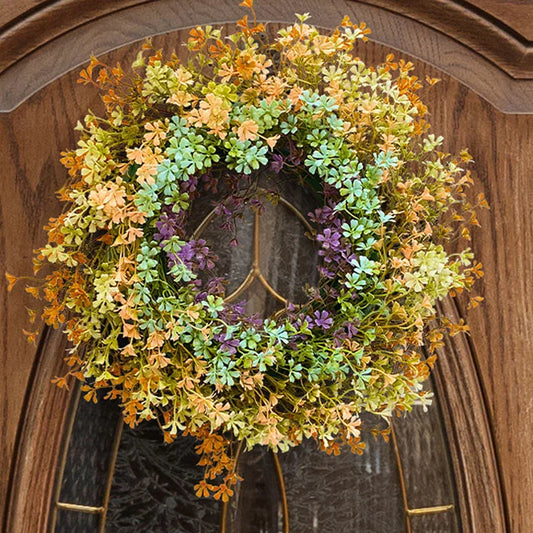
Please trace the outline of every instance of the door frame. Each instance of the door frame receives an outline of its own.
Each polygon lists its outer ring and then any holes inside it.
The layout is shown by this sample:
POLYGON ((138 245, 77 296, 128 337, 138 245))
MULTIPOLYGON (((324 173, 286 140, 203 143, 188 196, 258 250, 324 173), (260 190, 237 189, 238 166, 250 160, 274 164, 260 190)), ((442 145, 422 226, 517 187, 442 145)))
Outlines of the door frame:
MULTIPOLYGON (((199 8, 197 2, 177 3, 173 0, 148 1, 120 0, 113 6, 95 6, 91 0, 69 0, 58 3, 63 10, 51 26, 43 26, 38 38, 25 47, 21 47, 25 35, 39 27, 36 22, 50 20, 54 12, 45 6, 35 19, 11 27, 9 66, 0 76, 0 86, 5 88, 0 99, 0 110, 10 111, 50 83, 88 60, 90 53, 101 55, 156 34, 178 31, 199 24, 235 21, 243 14, 236 2, 228 0, 207 0, 199 8), (115 32, 117 27, 125 28, 122 32, 115 32), (59 64, 55 57, 65 58, 59 64)), ((489 531, 501 533, 509 530, 506 507, 487 408, 476 363, 477 359, 472 343, 460 336, 447 339, 435 372, 437 391, 441 401, 459 495, 460 513, 464 532, 489 531)), ((482 58, 469 45, 427 23, 414 21, 409 15, 392 12, 392 2, 351 2, 343 0, 306 1, 297 0, 289 5, 281 0, 272 0, 257 10, 260 19, 278 22, 293 22, 293 11, 313 10, 313 24, 331 28, 347 13, 355 20, 364 20, 372 27, 378 28, 371 40, 420 58, 454 77, 484 97, 495 107, 506 112, 533 112, 533 84, 514 81, 487 51, 488 59, 482 58), (459 67, 448 61, 446 51, 455 56, 460 52, 465 62, 459 67), (495 81, 490 88, 485 84, 488 75, 495 81), (414 32, 419 38, 415 41, 407 37, 414 32), (401 22, 404 33, 394 31, 401 22)), ((55 474, 72 394, 51 384, 51 379, 62 372, 65 341, 57 330, 46 330, 37 352, 24 403, 25 416, 19 427, 10 477, 6 530, 10 532, 46 531, 55 483, 55 474)), ((461 313, 450 299, 441 305, 447 316, 461 318, 461 313)))

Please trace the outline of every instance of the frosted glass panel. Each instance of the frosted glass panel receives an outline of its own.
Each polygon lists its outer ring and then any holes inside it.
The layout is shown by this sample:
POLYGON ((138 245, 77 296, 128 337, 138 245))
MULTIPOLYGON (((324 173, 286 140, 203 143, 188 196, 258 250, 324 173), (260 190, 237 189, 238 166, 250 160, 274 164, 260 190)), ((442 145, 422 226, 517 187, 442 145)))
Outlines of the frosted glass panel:
POLYGON ((96 404, 80 398, 68 451, 60 495, 60 501, 65 502, 98 507, 103 503, 115 432, 121 416, 119 407, 113 403, 103 400, 104 394, 99 394, 100 401, 96 404))
MULTIPOLYGON (((411 509, 441 505, 455 504, 455 499, 453 478, 437 397, 424 413, 423 406, 414 406, 412 411, 401 418, 396 420, 394 425, 398 441, 399 449, 404 469, 408 503, 411 509)), ((431 389, 432 385, 428 380, 427 387, 431 389)))
POLYGON ((170 532, 189 533, 219 533, 221 514, 221 504, 212 499, 207 500, 197 498, 194 491, 194 485, 203 478, 203 469, 197 466, 199 457, 194 451, 195 439, 181 436, 173 444, 164 444, 159 426, 155 423, 144 423, 136 429, 125 428, 118 453, 110 499, 106 527, 108 533, 170 532))
POLYGON ((448 511, 443 513, 414 516, 411 519, 412 533, 457 533, 460 531, 454 511, 448 511))
POLYGON ((392 446, 381 439, 375 440, 370 436, 365 454, 358 456, 347 450, 337 456, 329 456, 318 450, 315 441, 306 441, 303 445, 280 456, 286 485, 291 533, 401 533, 405 531, 405 521, 400 486, 392 446))
POLYGON ((55 533, 98 533, 101 515, 76 512, 62 509, 58 511, 55 530, 55 533))
POLYGON ((233 498, 228 506, 228 515, 225 533, 284 533, 284 518, 282 494, 275 466, 272 452, 263 447, 258 447, 253 450, 242 455, 239 461, 239 473, 244 479, 237 487, 233 498))

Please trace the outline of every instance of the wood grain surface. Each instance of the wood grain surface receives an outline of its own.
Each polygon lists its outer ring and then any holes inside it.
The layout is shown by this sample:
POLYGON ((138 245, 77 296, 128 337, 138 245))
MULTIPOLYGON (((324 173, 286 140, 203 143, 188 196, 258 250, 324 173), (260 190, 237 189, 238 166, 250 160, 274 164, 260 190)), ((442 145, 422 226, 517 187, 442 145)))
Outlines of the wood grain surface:
MULTIPOLYGON (((361 0, 375 6, 380 6, 393 12, 421 22, 426 25, 436 29, 462 43, 492 62, 512 77, 518 79, 533 79, 533 43, 520 33, 515 31, 505 23, 494 17, 480 6, 464 1, 438 0, 412 0, 399 2, 395 0, 361 0)), ((517 19, 525 10, 514 12, 517 19)))
MULTIPOLYGON (((479 289, 486 300, 481 307, 468 312, 461 301, 457 302, 458 312, 467 318, 471 328, 468 352, 473 358, 466 372, 457 359, 449 359, 443 354, 438 378, 452 394, 458 395, 464 386, 470 400, 449 402, 451 416, 456 417, 450 431, 472 435, 486 456, 495 458, 492 466, 467 453, 456 455, 456 464, 464 469, 463 478, 472 491, 488 492, 484 501, 502 509, 467 508, 470 515, 486 515, 485 523, 469 518, 464 531, 510 531, 517 533, 533 531, 533 509, 530 503, 533 492, 533 448, 530 443, 533 426, 533 368, 530 362, 533 330, 530 319, 533 294, 531 279, 532 236, 531 189, 533 134, 533 115, 505 115, 463 84, 416 59, 419 74, 439 77, 444 80, 425 95, 432 115, 433 130, 447 138, 447 149, 455 151, 467 146, 476 160, 475 173, 478 179, 474 192, 485 192, 492 209, 480 214, 481 229, 474 230, 472 247, 484 265, 485 277, 479 289), (483 486, 488 478, 497 485, 499 477, 503 488, 503 496, 498 504, 498 487, 483 486), (469 402, 477 402, 470 419, 468 413, 469 402), (455 415, 462 408, 463 418, 455 415)), ((9 114, 0 115, 0 167, 2 171, 0 194, 0 270, 30 275, 32 250, 44 242, 44 234, 41 229, 47 218, 59 212, 54 193, 66 176, 58 161, 60 150, 73 145, 75 137, 71 129, 87 107, 98 108, 98 100, 91 90, 76 84, 77 73, 71 72, 48 84, 9 114)), ((0 433, 0 502, 5 513, 9 486, 12 505, 6 531, 34 532, 28 522, 17 525, 22 508, 30 518, 42 512, 42 501, 21 505, 28 487, 13 484, 42 472, 40 491, 50 490, 52 465, 40 462, 26 450, 39 450, 39 435, 31 430, 37 412, 64 408, 67 396, 49 383, 53 363, 39 365, 35 347, 27 346, 20 329, 27 326, 25 308, 32 300, 20 287, 7 295, 3 276, 0 281, 0 433)), ((391 48, 369 42, 359 55, 370 62, 384 56, 391 48)), ((171 48, 184 39, 185 31, 157 37, 156 42, 171 48)), ((133 58, 137 44, 109 53, 110 60, 133 58)), ((60 430, 63 413, 52 413, 46 426, 60 430)), ((432 42, 420 43, 431 52, 432 42)), ((417 39, 416 35, 405 34, 402 39, 417 39)), ((321 23, 318 12, 313 22, 321 23)), ((466 352, 454 348, 454 354, 466 352)))
POLYGON ((497 20, 519 34, 525 39, 533 42, 533 8, 531 0, 469 0, 470 4, 491 15, 497 20))

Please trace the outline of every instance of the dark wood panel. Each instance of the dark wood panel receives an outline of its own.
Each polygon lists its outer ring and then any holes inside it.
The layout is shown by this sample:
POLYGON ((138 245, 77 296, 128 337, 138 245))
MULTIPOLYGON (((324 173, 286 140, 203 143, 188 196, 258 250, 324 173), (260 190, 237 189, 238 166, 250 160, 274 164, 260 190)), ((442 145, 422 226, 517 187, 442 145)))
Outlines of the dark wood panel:
MULTIPOLYGON (((472 330, 471 343, 475 366, 480 382, 479 395, 483 396, 488 407, 487 426, 494 431, 494 446, 508 507, 511 532, 533 531, 533 512, 529 502, 533 489, 533 452, 527 444, 533 428, 533 411, 529 408, 533 393, 533 371, 529 360, 533 333, 530 321, 532 295, 530 259, 533 255, 531 233, 531 187, 527 182, 532 174, 533 116, 505 116, 460 83, 420 63, 419 73, 442 77, 443 81, 427 94, 435 131, 446 136, 450 151, 468 146, 477 162, 476 171, 479 180, 475 191, 484 191, 492 206, 491 211, 481 213, 482 228, 474 232, 473 247, 485 266, 486 275, 481 290, 487 301, 479 308, 467 313, 459 301, 459 310, 467 316, 472 330)), ((66 175, 58 162, 60 150, 73 142, 72 126, 87 106, 96 107, 95 95, 75 83, 77 74, 73 72, 52 83, 11 113, 0 117, 0 141, 5 148, 0 155, 0 164, 3 171, 0 192, 0 268, 19 273, 30 273, 31 251, 43 242, 44 234, 40 229, 48 216, 57 213, 58 207, 53 194, 66 175)), ((35 348, 27 346, 20 333, 24 320, 24 308, 31 300, 20 288, 6 296, 2 278, 0 316, 2 349, 0 375, 8 377, 0 382, 1 411, 0 430, 5 437, 0 443, 0 500, 4 502, 18 430, 20 440, 33 420, 21 426, 24 415, 30 417, 34 404, 25 402, 25 393, 34 366, 35 348)), ((464 467, 474 483, 484 484, 487 473, 465 459, 464 467)), ((363 56, 372 62, 391 50, 369 42, 363 56)), ((184 32, 159 38, 155 41, 173 47, 183 39, 184 32)), ((446 370, 443 364, 442 379, 462 382, 461 370, 446 370)), ((134 47, 109 54, 114 59, 134 55, 134 47)), ((39 395, 57 394, 47 381, 39 395)), ((22 455, 15 474, 25 465, 22 455)), ((476 423, 467 417, 463 423, 476 423)))

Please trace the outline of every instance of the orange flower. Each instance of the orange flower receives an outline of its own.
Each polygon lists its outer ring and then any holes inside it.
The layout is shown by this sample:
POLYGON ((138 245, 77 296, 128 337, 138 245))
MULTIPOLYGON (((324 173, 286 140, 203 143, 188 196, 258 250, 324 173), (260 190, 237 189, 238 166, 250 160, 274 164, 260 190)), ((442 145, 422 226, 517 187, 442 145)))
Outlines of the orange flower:
POLYGON ((150 335, 148 339, 147 348, 150 349, 154 349, 160 347, 164 344, 164 338, 163 334, 159 331, 155 330, 157 331, 152 332, 150 335))
POLYGON ((203 29, 199 26, 190 30, 190 36, 188 40, 189 48, 194 51, 200 50, 205 43, 206 39, 205 33, 203 29))
POLYGON ((231 496, 233 496, 234 492, 231 488, 226 485, 226 483, 223 483, 218 487, 216 493, 215 491, 214 497, 217 501, 218 500, 222 499, 223 502, 228 502, 231 496))
POLYGON ((236 130, 236 132, 240 141, 253 140, 257 139, 258 129, 258 125, 255 121, 251 120, 247 120, 240 124, 240 126, 236 130))
POLYGON ((136 325, 135 324, 123 323, 123 336, 129 338, 136 339, 140 339, 141 337, 136 325))
POLYGON ((209 485, 206 480, 203 480, 194 486, 195 493, 197 497, 209 497, 210 495, 210 489, 214 488, 213 487, 210 483, 209 485))
POLYGON ((6 272, 5 275, 6 278, 8 282, 8 286, 6 290, 11 291, 13 287, 18 280, 19 278, 16 277, 6 272))

